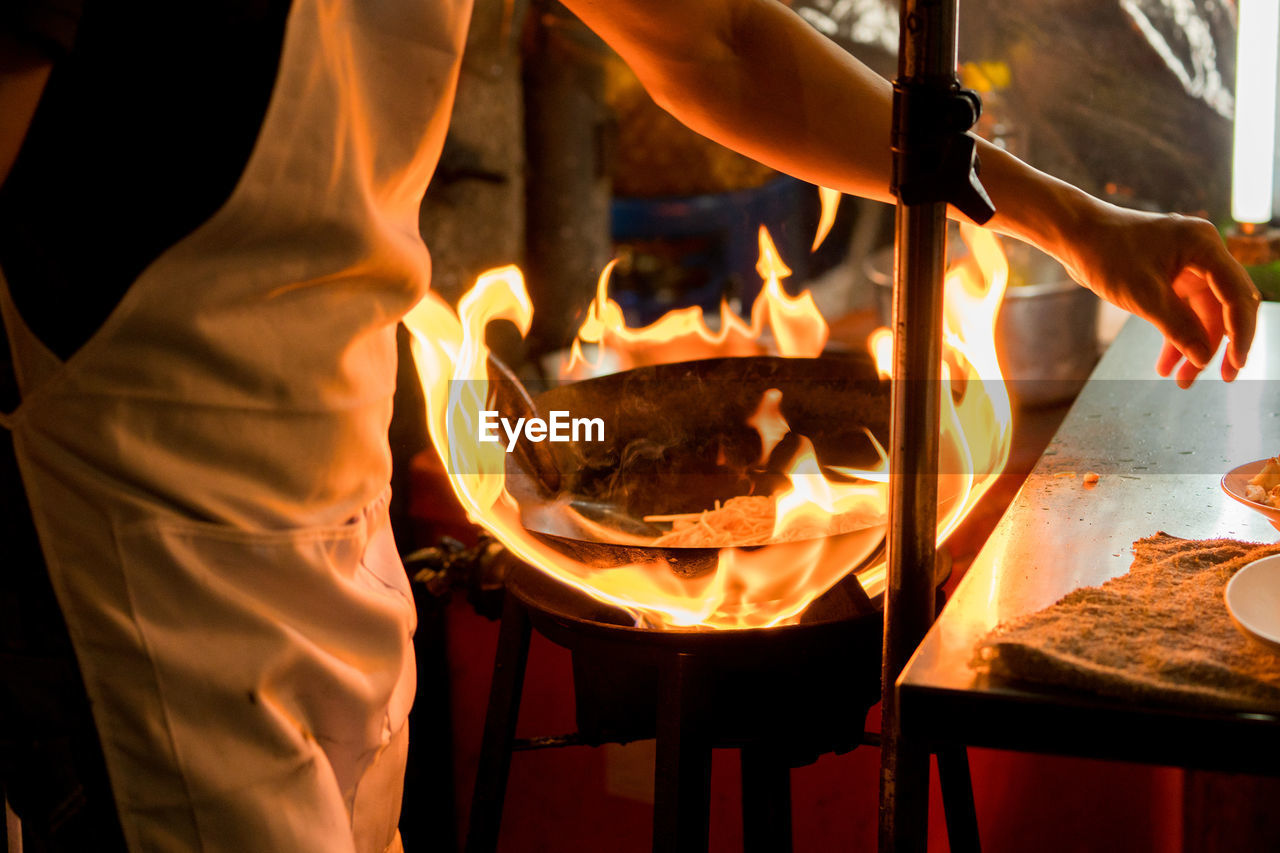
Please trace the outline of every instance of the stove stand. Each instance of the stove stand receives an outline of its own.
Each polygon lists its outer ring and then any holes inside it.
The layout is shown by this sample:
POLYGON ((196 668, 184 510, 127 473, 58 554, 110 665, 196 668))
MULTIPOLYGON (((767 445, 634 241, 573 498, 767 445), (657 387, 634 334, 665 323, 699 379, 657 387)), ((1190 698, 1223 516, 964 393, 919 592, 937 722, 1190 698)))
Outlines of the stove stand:
MULTIPOLYGON (((511 755, 519 750, 577 745, 593 746, 656 738, 654 851, 707 851, 712 748, 738 748, 741 756, 744 848, 747 853, 784 853, 791 850, 790 768, 809 764, 826 752, 844 753, 861 744, 879 745, 879 735, 863 731, 868 710, 880 700, 882 617, 878 603, 869 601, 852 577, 816 601, 800 625, 736 631, 680 632, 636 628, 625 614, 578 593, 523 565, 509 575, 466 847, 468 853, 496 851, 511 755), (568 735, 517 740, 515 734, 529 644, 533 629, 572 653, 577 731, 568 735)), ((962 750, 944 766, 948 822, 974 820, 965 756, 962 750)))

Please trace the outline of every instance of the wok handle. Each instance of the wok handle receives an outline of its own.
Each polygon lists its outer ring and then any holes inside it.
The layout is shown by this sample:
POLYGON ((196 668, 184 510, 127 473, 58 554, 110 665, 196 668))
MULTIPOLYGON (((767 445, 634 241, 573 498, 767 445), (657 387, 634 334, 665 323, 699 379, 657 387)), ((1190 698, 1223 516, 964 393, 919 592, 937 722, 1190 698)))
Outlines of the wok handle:
MULTIPOLYGON (((490 352, 487 359, 487 369, 490 385, 489 400, 502 415, 528 419, 539 417, 537 409, 527 390, 509 367, 490 352)), ((541 491, 548 495, 555 495, 560 490, 561 478, 555 460, 547 444, 521 438, 517 443, 514 451, 522 468, 532 476, 541 491)))

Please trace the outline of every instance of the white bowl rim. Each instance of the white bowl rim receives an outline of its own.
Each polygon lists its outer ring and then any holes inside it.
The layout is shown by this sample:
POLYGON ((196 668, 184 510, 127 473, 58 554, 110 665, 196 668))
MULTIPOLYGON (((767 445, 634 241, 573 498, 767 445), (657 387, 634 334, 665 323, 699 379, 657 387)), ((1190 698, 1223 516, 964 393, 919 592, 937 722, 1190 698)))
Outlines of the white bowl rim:
POLYGON ((1280 648, 1280 633, 1276 633, 1260 628, 1254 623, 1242 617, 1232 605, 1232 593, 1238 579, 1250 570, 1260 566, 1269 566, 1273 564, 1280 564, 1280 555, 1273 555, 1250 562, 1237 571, 1230 579, 1226 585, 1223 593, 1225 605, 1234 621, 1248 632, 1265 641, 1280 648))

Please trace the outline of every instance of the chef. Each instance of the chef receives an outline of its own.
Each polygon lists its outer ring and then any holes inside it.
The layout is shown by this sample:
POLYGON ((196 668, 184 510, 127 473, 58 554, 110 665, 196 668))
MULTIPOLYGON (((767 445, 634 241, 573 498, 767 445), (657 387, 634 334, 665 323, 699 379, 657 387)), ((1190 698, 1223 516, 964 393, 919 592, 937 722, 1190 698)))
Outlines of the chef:
MULTIPOLYGON (((230 0, 220 3, 97 3, 92 0, 6 0, 0 11, 0 299, 15 385, 2 414, 5 560, 0 569, 0 782, 31 835, 50 850, 394 851, 413 676, 413 605, 387 522, 389 459, 386 438, 395 373, 394 325, 429 287, 430 258, 417 233, 417 208, 443 144, 470 9, 467 0, 230 0)), ((774 0, 569 0, 566 4, 622 54, 660 104, 697 130, 785 172, 848 192, 889 201, 890 87, 774 0)), ((1188 385, 1227 339, 1222 376, 1232 380, 1249 352, 1259 295, 1206 221, 1118 209, 982 144, 983 181, 999 211, 990 225, 1054 254, 1081 284, 1157 325, 1167 339, 1156 368, 1188 385)))

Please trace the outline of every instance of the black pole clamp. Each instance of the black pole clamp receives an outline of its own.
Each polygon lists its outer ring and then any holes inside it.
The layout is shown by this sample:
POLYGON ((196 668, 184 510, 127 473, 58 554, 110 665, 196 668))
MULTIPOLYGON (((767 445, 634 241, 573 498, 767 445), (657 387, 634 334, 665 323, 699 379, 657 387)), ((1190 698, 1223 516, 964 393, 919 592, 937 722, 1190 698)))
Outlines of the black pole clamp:
POLYGON ((967 133, 981 114, 981 101, 976 92, 962 88, 953 76, 936 80, 900 80, 894 82, 893 163, 892 192, 906 205, 944 202, 952 205, 978 224, 983 224, 994 215, 995 208, 980 180, 976 138, 967 133))

